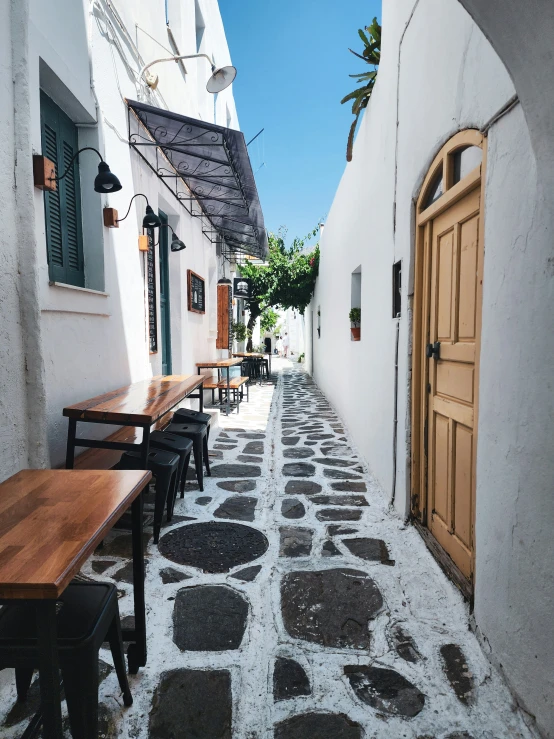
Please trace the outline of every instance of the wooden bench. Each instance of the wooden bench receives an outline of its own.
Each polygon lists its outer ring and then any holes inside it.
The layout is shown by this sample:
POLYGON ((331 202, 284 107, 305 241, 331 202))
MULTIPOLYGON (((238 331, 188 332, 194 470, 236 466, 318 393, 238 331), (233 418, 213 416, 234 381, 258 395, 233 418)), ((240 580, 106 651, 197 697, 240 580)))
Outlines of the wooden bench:
POLYGON ((209 389, 212 393, 212 406, 215 406, 215 391, 219 390, 219 404, 222 406, 225 402, 222 397, 224 391, 231 390, 233 397, 233 401, 237 406, 237 414, 239 411, 239 407, 243 394, 242 386, 246 386, 247 398, 249 402, 249 387, 248 383, 250 379, 249 377, 231 377, 228 385, 226 378, 218 381, 216 378, 204 382, 204 389, 209 389))

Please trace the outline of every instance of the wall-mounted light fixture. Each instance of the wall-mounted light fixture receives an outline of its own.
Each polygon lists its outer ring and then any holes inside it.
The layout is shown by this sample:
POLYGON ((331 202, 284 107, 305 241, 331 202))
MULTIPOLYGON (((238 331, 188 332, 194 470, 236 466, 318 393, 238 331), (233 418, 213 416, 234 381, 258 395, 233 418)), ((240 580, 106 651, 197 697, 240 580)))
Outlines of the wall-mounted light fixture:
POLYGON ((161 225, 161 220, 155 213, 149 204, 147 196, 141 193, 136 193, 131 199, 127 213, 123 218, 115 220, 117 224, 125 220, 128 216, 130 212, 132 203, 136 197, 144 197, 147 203, 142 223, 142 228, 159 228, 161 225))
POLYGON ((208 55, 204 54, 193 54, 191 55, 180 55, 157 59, 144 66, 139 73, 139 80, 144 79, 150 88, 155 90, 159 81, 158 75, 148 72, 149 68, 158 63, 170 61, 177 61, 185 59, 200 58, 206 58, 210 63, 212 74, 207 83, 206 87, 207 91, 213 94, 219 93, 231 85, 237 74, 236 67, 229 65, 217 69, 208 55))
POLYGON ((116 175, 111 172, 109 166, 103 159, 99 151, 92 147, 85 147, 77 151, 72 158, 63 174, 57 177, 55 174, 55 165, 44 157, 34 156, 34 163, 35 185, 41 189, 52 190, 56 190, 56 183, 65 178, 70 171, 76 158, 83 152, 89 150, 94 151, 99 157, 101 161, 98 166, 98 173, 94 181, 94 190, 99 193, 109 193, 116 192, 122 189, 122 185, 116 175), (43 183, 37 183, 37 175, 43 175, 47 170, 49 177, 43 177, 43 183), (43 164, 45 166, 41 166, 41 159, 43 164))
POLYGON ((172 233, 172 239, 170 247, 172 252, 178 252, 187 248, 183 241, 181 241, 176 233, 171 226, 167 225, 171 229, 172 233))

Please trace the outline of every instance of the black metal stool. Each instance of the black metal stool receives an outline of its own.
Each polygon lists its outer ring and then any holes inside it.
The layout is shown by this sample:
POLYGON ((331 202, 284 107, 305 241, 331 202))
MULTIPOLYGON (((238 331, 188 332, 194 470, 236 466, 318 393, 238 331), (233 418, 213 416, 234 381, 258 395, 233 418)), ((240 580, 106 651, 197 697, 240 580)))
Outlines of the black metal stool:
POLYGON ((205 464, 206 470, 206 475, 210 475, 208 450, 207 425, 196 423, 170 423, 165 430, 167 433, 179 435, 192 440, 196 474, 200 490, 203 491, 203 463, 205 464))
POLYGON ((212 415, 189 409, 182 408, 177 410, 174 414, 172 422, 177 423, 202 423, 207 425, 207 437, 209 441, 210 429, 212 415))
MULTIPOLYGON (((155 489, 156 493, 155 500, 153 535, 154 544, 158 543, 164 509, 167 501, 167 521, 171 520, 176 489, 179 483, 179 468, 181 461, 179 454, 159 449, 151 449, 148 454, 147 469, 151 470, 155 480, 155 489)), ((118 469, 143 469, 142 452, 128 451, 123 454, 120 461, 117 465, 118 469)))
MULTIPOLYGON (((61 606, 57 614, 57 643, 72 736, 76 739, 98 739, 98 655, 103 641, 109 641, 115 667, 125 706, 131 706, 133 701, 126 674, 116 586, 108 583, 80 582, 72 581, 58 600, 61 606)), ((18 701, 25 701, 34 671, 39 666, 39 656, 35 607, 28 602, 16 603, 12 602, 0 612, 0 668, 15 668, 18 701)))
POLYGON ((150 436, 150 448, 161 449, 178 454, 180 458, 180 462, 177 477, 177 484, 175 487, 175 493, 170 504, 168 499, 168 521, 172 516, 178 487, 181 492, 181 497, 184 497, 184 489, 191 455, 193 447, 193 443, 190 439, 163 431, 153 431, 150 436))

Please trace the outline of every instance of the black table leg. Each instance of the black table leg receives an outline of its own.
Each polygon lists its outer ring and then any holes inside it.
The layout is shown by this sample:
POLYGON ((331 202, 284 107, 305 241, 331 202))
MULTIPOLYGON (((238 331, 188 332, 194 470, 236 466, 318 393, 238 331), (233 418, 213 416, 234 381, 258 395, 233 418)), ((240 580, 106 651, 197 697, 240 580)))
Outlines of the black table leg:
MULTIPOLYGON (((133 560, 133 586, 135 627, 132 635, 133 641, 128 650, 128 663, 129 673, 136 674, 139 668, 146 665, 147 657, 145 598, 145 590, 144 585, 145 573, 143 543, 143 492, 132 503, 132 538, 133 560)), ((124 641, 128 634, 124 633, 124 641)))
POLYGON ((74 469, 75 440, 76 436, 76 428, 77 420, 69 418, 67 443, 66 456, 66 469, 74 469))
POLYGON ((43 719, 43 733, 44 739, 62 739, 62 719, 60 693, 60 682, 56 627, 56 600, 45 600, 36 602, 37 629, 39 658, 39 668, 41 703, 41 708, 43 719))
POLYGON ((230 415, 230 368, 228 367, 226 368, 227 388, 226 410, 226 416, 230 415))
POLYGON ((203 383, 202 383, 199 388, 199 412, 203 414, 204 408, 204 404, 203 391, 204 393, 203 383))
POLYGON ((147 465, 148 461, 149 446, 150 430, 150 425, 142 426, 143 432, 142 439, 139 450, 141 454, 141 460, 144 465, 142 469, 148 469, 147 465))

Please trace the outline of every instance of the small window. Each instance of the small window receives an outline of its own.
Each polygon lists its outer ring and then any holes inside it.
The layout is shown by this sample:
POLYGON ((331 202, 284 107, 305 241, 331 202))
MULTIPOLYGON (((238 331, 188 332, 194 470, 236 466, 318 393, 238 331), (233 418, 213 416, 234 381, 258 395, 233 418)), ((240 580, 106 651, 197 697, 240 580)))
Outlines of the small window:
POLYGON ((50 280, 82 287, 85 286, 79 164, 76 158, 71 165, 71 160, 78 150, 77 128, 64 112, 45 94, 41 91, 41 126, 43 155, 55 163, 57 176, 61 175, 69 168, 67 175, 57 183, 57 191, 44 193, 46 238, 50 280))
POLYGON ((427 197, 426 197, 422 208, 425 209, 431 205, 442 196, 444 191, 443 184, 443 177, 442 166, 441 166, 428 187, 427 197))
POLYGON ((392 309, 392 318, 401 318, 401 260, 393 264, 393 269, 392 280, 393 286, 392 309))
POLYGON ((453 185, 459 182, 478 166, 482 163, 482 148, 475 146, 466 146, 456 151, 452 156, 453 185))

